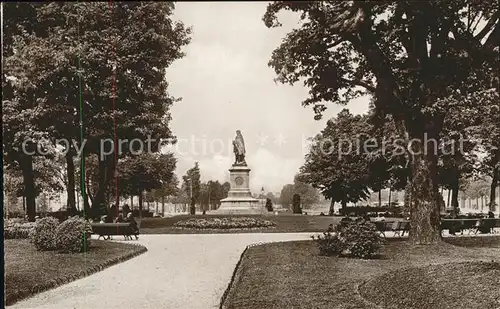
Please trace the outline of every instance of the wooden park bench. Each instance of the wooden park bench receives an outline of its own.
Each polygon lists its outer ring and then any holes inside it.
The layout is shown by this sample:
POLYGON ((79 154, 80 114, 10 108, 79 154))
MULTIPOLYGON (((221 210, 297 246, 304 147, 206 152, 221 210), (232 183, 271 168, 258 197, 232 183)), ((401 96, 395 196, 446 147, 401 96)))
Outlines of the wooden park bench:
MULTIPOLYGON (((386 237, 385 233, 390 231, 394 232, 394 236, 398 236, 400 237, 404 236, 404 234, 409 232, 409 221, 404 221, 400 220, 398 221, 370 221, 376 226, 376 230, 383 236, 386 237)), ((338 223, 342 226, 347 224, 351 221, 341 221, 338 223)))
POLYGON ((125 222, 123 223, 92 223, 93 234, 99 235, 98 240, 102 237, 105 241, 111 239, 111 236, 120 235, 124 236, 125 239, 132 239, 132 236, 135 236, 136 239, 138 239, 140 222, 138 222, 136 231, 131 224, 125 222))
POLYGON ((468 234, 477 234, 481 228, 489 229, 491 233, 497 233, 496 228, 500 227, 500 219, 492 218, 488 218, 480 219, 476 218, 470 219, 465 218, 463 219, 441 219, 441 230, 448 230, 452 229, 456 231, 460 231, 463 236, 463 231, 468 231, 468 234))
POLYGON ((374 221, 376 222, 371 222, 375 224, 377 230, 382 236, 386 237, 385 232, 392 231, 392 229, 394 222, 392 221, 374 221))
POLYGON ((494 218, 486 218, 482 219, 479 219, 475 227, 475 234, 476 234, 482 229, 488 230, 489 232, 487 233, 497 233, 496 228, 500 226, 500 219, 494 218))

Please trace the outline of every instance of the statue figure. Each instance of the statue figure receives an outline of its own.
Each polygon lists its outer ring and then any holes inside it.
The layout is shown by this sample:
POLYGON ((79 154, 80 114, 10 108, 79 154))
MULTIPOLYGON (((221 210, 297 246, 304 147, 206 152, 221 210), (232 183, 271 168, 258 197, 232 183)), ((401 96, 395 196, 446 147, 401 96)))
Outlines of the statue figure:
POLYGON ((233 141, 233 149, 235 156, 235 161, 234 165, 246 165, 245 158, 245 149, 244 140, 240 130, 236 130, 236 137, 233 141))

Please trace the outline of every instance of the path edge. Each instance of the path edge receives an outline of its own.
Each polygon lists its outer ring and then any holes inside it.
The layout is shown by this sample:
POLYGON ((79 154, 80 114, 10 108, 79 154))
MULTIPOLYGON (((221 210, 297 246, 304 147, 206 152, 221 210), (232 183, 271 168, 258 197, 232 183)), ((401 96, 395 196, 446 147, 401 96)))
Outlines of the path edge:
POLYGON ((234 269, 229 283, 221 298, 219 306, 219 309, 227 309, 227 307, 225 304, 226 301, 228 296, 232 289, 235 281, 237 277, 239 277, 240 272, 241 268, 241 263, 245 254, 251 246, 252 245, 250 245, 245 247, 245 248, 241 254, 236 265, 234 269))
POLYGON ((62 276, 43 283, 36 285, 30 289, 18 290, 15 292, 4 296, 4 303, 6 307, 14 304, 22 300, 27 299, 39 293, 47 291, 88 276, 120 263, 128 260, 140 255, 148 251, 146 247, 138 244, 128 244, 137 247, 130 252, 121 256, 108 259, 94 266, 88 268, 77 273, 62 276))

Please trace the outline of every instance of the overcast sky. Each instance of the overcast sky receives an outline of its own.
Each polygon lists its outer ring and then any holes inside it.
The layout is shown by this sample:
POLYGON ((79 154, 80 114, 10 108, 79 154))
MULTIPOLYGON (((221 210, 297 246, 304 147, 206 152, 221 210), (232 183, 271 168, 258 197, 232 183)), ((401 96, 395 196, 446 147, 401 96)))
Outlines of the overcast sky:
MULTIPOLYGON (((185 49, 186 56, 172 65, 167 71, 167 78, 170 84, 169 93, 176 97, 182 97, 182 101, 175 104, 171 110, 173 118, 171 127, 175 135, 181 140, 176 149, 178 160, 177 173, 180 178, 197 160, 200 165, 202 181, 213 180, 226 181, 230 178, 228 170, 234 159, 231 142, 237 129, 241 130, 245 140, 247 154, 246 161, 250 168, 250 184, 252 192, 257 193, 263 186, 266 191, 279 192, 284 184, 293 182, 293 177, 303 163, 305 152, 303 145, 306 138, 313 136, 323 129, 328 119, 340 111, 342 107, 331 104, 322 121, 315 121, 313 109, 302 107, 301 103, 307 96, 308 90, 300 84, 293 87, 274 83, 275 73, 267 64, 273 51, 289 31, 298 25, 298 17, 292 13, 279 15, 284 27, 272 29, 267 29, 262 21, 267 2, 177 2, 174 16, 193 28, 192 41, 185 49)), ((348 107, 354 114, 367 111, 368 101, 361 99, 351 103, 348 107)))

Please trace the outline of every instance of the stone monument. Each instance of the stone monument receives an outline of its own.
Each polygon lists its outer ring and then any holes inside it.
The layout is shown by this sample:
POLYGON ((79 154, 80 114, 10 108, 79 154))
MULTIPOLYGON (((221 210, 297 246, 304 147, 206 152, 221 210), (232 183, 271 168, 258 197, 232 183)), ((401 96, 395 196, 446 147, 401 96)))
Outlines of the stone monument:
POLYGON ((244 140, 240 130, 237 130, 235 139, 233 141, 233 149, 235 156, 235 161, 229 170, 230 174, 230 190, 227 198, 221 200, 221 206, 214 213, 235 214, 258 214, 265 213, 265 209, 258 199, 253 198, 249 186, 249 174, 251 170, 247 165, 245 158, 245 153, 246 155, 244 140))

